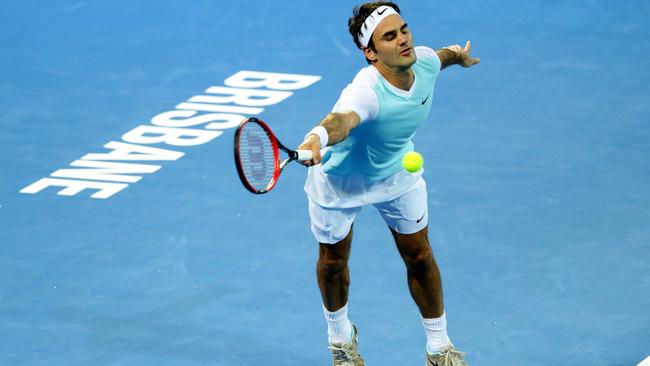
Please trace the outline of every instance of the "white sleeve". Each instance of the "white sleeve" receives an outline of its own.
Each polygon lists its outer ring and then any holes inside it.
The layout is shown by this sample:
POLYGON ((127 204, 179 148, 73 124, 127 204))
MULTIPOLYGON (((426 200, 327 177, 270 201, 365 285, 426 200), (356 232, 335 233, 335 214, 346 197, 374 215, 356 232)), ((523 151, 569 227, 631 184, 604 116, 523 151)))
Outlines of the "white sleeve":
POLYGON ((415 47, 418 58, 421 57, 429 58, 432 57, 437 57, 435 50, 425 46, 418 46, 416 47, 415 47))
POLYGON ((337 102, 333 107, 332 112, 351 111, 355 112, 360 118, 362 123, 366 121, 376 119, 378 112, 378 103, 376 95, 370 87, 365 85, 361 85, 349 84, 342 92, 337 102))
POLYGON ((441 68, 441 61, 435 50, 428 47, 422 46, 418 46, 416 47, 415 48, 418 59, 423 58, 430 58, 432 63, 437 70, 439 72, 441 68))

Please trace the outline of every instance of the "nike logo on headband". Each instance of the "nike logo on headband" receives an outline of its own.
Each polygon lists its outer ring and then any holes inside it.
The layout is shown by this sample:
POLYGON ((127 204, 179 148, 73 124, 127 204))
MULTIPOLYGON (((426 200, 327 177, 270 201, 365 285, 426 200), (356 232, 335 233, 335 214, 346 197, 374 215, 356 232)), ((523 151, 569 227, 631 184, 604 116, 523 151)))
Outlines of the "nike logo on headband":
POLYGON ((378 11, 378 14, 381 15, 388 9, 383 9, 382 11, 378 11))

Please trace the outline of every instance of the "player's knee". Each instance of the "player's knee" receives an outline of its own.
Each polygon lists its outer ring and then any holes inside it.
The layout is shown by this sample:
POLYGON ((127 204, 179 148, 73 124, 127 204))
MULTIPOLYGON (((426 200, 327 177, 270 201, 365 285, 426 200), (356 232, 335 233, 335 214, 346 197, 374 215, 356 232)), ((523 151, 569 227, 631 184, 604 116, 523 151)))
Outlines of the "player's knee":
POLYGON ((325 255, 320 257, 318 263, 318 270, 320 274, 328 278, 337 277, 347 269, 348 262, 346 257, 334 256, 329 256, 325 255))
POLYGON ((424 246, 417 251, 408 254, 404 256, 404 260, 406 264, 407 268, 410 273, 415 275, 422 274, 426 273, 434 267, 434 261, 431 249, 429 246, 424 246))

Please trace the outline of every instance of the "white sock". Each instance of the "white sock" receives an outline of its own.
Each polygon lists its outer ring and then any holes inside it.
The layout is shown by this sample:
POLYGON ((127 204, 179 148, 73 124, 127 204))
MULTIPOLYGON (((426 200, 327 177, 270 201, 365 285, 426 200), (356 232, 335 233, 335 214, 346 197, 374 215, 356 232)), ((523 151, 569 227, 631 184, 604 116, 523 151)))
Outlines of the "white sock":
POLYGON ((323 304, 323 309, 328 327, 328 341, 331 343, 350 343, 352 338, 352 327, 349 319, 348 318, 348 307, 347 304, 335 312, 329 312, 323 304))
POLYGON ((425 329, 427 340, 427 351, 430 355, 438 352, 445 347, 450 345, 451 342, 447 334, 447 328, 446 315, 443 311, 442 317, 428 319, 421 317, 423 325, 425 329))

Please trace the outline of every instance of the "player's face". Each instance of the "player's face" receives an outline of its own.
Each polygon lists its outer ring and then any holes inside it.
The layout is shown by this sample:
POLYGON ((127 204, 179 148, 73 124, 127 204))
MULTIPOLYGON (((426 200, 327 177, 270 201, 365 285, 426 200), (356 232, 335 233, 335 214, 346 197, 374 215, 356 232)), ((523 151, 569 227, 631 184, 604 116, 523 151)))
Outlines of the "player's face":
POLYGON ((410 68, 416 61, 415 51, 413 48, 413 38, 408 26, 399 15, 394 14, 385 18, 377 27, 373 33, 372 37, 375 48, 375 52, 369 49, 365 49, 366 55, 371 61, 377 61, 390 68, 404 70, 410 68))

